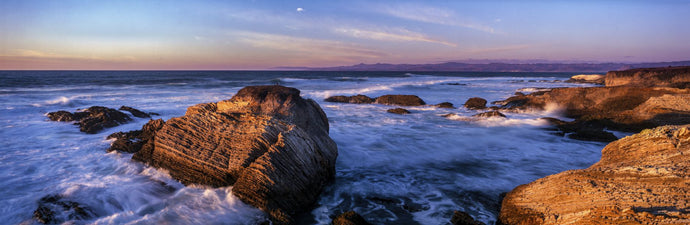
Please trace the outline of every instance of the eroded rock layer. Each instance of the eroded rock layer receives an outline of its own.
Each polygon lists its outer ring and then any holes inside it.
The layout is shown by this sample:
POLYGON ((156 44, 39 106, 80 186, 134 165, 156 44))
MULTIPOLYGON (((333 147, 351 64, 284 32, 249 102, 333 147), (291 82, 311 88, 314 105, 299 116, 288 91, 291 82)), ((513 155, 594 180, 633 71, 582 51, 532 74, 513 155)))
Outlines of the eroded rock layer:
POLYGON ((649 87, 663 87, 686 88, 690 88, 690 67, 686 66, 684 67, 670 67, 652 68, 634 69, 619 71, 611 71, 606 74, 605 82, 607 86, 620 86, 624 85, 628 86, 649 87))
POLYGON ((513 225, 522 224, 687 224, 690 220, 690 124, 681 126, 664 126, 642 132, 611 143, 603 149, 601 160, 587 169, 567 171, 539 179, 531 183, 519 186, 507 194, 502 204, 499 219, 503 224, 513 225))

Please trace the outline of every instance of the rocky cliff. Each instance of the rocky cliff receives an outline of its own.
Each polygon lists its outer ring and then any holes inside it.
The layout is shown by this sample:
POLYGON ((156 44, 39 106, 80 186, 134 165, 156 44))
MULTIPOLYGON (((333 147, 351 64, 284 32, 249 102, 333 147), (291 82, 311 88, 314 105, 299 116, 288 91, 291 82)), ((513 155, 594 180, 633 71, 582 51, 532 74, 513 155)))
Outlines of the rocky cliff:
MULTIPOLYGON (((206 103, 189 107, 184 116, 171 119, 159 126, 147 126, 157 129, 154 136, 148 135, 145 143, 132 143, 141 147, 132 158, 152 166, 168 170, 172 177, 186 184, 202 184, 216 187, 233 185, 233 193, 243 201, 267 212, 275 224, 288 224, 292 222, 292 216, 308 208, 313 204, 323 188, 334 177, 337 147, 328 134, 328 119, 317 103, 312 100, 301 98, 299 89, 277 86, 252 86, 243 88, 231 99, 215 103, 206 103)), ((126 142, 116 142, 121 144, 127 149, 126 142)))
POLYGON ((606 74, 605 83, 606 86, 621 86, 625 85, 627 86, 650 87, 665 87, 686 88, 690 88, 690 66, 683 66, 681 67, 670 67, 652 68, 634 69, 618 71, 611 71, 606 74))
POLYGON ((503 224, 513 225, 524 224, 684 224, 690 223, 690 125, 682 126, 664 126, 642 132, 611 143, 603 149, 601 160, 587 169, 567 171, 542 178, 528 184, 519 186, 507 194, 502 203, 499 219, 503 224))

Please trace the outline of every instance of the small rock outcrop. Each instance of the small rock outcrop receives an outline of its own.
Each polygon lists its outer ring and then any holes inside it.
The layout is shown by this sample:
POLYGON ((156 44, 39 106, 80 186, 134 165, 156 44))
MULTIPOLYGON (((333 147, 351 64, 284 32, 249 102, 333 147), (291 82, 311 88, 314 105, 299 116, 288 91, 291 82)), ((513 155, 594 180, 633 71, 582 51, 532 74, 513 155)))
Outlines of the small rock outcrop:
POLYGON ((50 120, 63 122, 78 121, 74 123, 79 126, 81 131, 90 134, 94 134, 106 128, 114 127, 132 120, 128 115, 117 110, 110 108, 99 106, 92 106, 85 110, 72 113, 65 111, 50 112, 46 115, 50 120))
POLYGON ((568 80, 565 82, 572 83, 587 83, 603 85, 605 84, 605 80, 606 76, 605 75, 593 74, 585 75, 587 74, 580 74, 582 75, 577 75, 573 76, 568 80))
POLYGON ((118 110, 126 111, 130 112, 133 116, 141 118, 151 118, 151 115, 148 113, 143 112, 137 109, 127 106, 121 106, 118 110))
POLYGON ((685 66, 681 67, 670 67, 650 68, 634 69, 619 71, 611 71, 606 74, 606 86, 624 86, 647 87, 661 87, 684 88, 690 88, 690 66, 685 66))
POLYGON ((421 98, 415 95, 385 95, 378 97, 375 102, 379 104, 393 105, 406 106, 421 106, 426 104, 421 98))
POLYGON ((353 96, 332 96, 325 99, 324 101, 329 102, 349 103, 360 104, 367 104, 374 103, 375 101, 376 100, 365 95, 355 95, 353 96))
MULTIPOLYGON (((171 119, 165 122, 150 121, 143 129, 156 130, 155 134, 143 143, 135 141, 123 141, 126 146, 121 148, 128 149, 129 144, 143 146, 137 151, 136 146, 132 147, 134 159, 155 167, 167 169, 171 176, 185 184, 201 184, 216 187, 233 185, 232 193, 244 202, 267 212, 274 224, 290 224, 293 220, 292 216, 308 209, 315 202, 321 191, 334 177, 337 147, 328 134, 329 127, 327 117, 315 101, 301 98, 298 89, 275 85, 271 86, 250 86, 242 89, 230 99, 214 103, 204 103, 189 107, 184 116, 171 119)), ((117 135, 126 138, 146 136, 143 130, 140 134, 127 135, 123 134, 117 135)))
POLYGON ((690 135, 690 124, 681 126, 664 126, 644 131, 608 144, 602 151, 602 157, 600 161, 586 169, 567 171, 542 178, 528 184, 519 186, 507 194, 502 203, 499 219, 505 225, 536 224, 683 224, 690 221, 690 135))
POLYGON ((451 109, 455 108, 453 104, 449 102, 441 102, 443 103, 436 104, 435 107, 440 108, 447 108, 451 109))
POLYGON ((403 115, 404 114, 410 114, 410 111, 407 110, 403 108, 395 108, 391 109, 388 109, 387 112, 390 113, 403 115))
POLYGON ((83 220, 95 217, 95 213, 88 207, 73 201, 66 200, 62 195, 49 195, 41 198, 38 202, 38 206, 33 214, 33 218, 39 222, 45 224, 58 224, 73 220, 83 220))
POLYGON ((465 107, 468 109, 478 110, 486 108, 487 100, 478 97, 474 97, 469 99, 464 103, 464 107, 465 107))
POLYGON ((333 219, 331 224, 334 225, 370 225, 370 223, 365 220, 362 216, 357 213, 353 211, 348 211, 337 216, 333 219))
POLYGON ((130 153, 135 153, 143 149, 143 151, 148 151, 152 150, 153 139, 155 138, 155 133, 163 127, 164 121, 160 119, 155 120, 151 120, 146 124, 142 128, 142 130, 135 130, 127 132, 117 132, 109 135, 106 139, 114 139, 107 151, 108 152, 116 151, 130 153), (144 147, 147 143, 148 147, 144 147))
POLYGON ((467 213, 466 212, 458 211, 454 211, 454 213, 451 219, 451 224, 454 225, 485 225, 484 223, 477 221, 467 213))
POLYGON ((502 113, 501 113, 498 111, 489 111, 487 112, 480 113, 478 114, 472 115, 472 117, 507 117, 502 113))

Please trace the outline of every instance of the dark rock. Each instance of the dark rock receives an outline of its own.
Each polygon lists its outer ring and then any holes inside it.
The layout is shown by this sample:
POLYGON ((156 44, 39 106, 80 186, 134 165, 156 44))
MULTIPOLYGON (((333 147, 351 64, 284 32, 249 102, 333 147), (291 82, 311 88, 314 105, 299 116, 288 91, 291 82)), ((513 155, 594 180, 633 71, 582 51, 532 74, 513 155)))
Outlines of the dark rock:
POLYGON ((464 103, 464 107, 475 110, 480 109, 485 109, 487 101, 485 99, 477 97, 474 97, 469 99, 464 103))
POLYGON ((546 117, 548 118, 541 118, 548 121, 551 124, 557 127, 562 133, 561 135, 569 134, 566 136, 573 139, 589 141, 609 142, 617 140, 618 138, 610 132, 605 131, 604 128, 614 126, 611 121, 607 120, 594 119, 588 118, 584 118, 578 119, 570 122, 566 122, 555 118, 546 117))
POLYGON ((618 138, 610 132, 598 129, 580 129, 576 131, 574 132, 576 133, 569 134, 568 137, 573 139, 590 141, 607 142, 618 140, 618 138))
POLYGON ((107 137, 107 139, 115 139, 111 145, 107 150, 107 152, 116 151, 131 153, 135 153, 140 151, 147 143, 149 148, 153 143, 152 139, 155 137, 155 132, 162 128, 164 121, 160 119, 156 120, 151 120, 143 126, 142 130, 137 130, 126 132, 117 132, 112 134, 107 137))
POLYGON ((521 92, 515 92, 514 95, 517 96, 524 96, 525 94, 521 92))
POLYGON ((349 211, 339 215, 334 218, 331 224, 334 225, 370 225, 362 216, 353 211, 349 211))
POLYGON ((451 224, 454 225, 485 225, 484 223, 474 220, 470 215, 465 212, 459 211, 454 211, 454 213, 451 219, 451 224))
POLYGON ((458 86, 458 85, 462 86, 466 86, 468 84, 453 82, 455 83, 442 83, 442 85, 454 85, 458 86))
POLYGON ((440 103, 436 105, 435 106, 439 108, 451 108, 451 109, 455 108, 453 104, 449 102, 444 102, 440 103))
POLYGON ((33 216, 39 222, 45 224, 56 224, 71 220, 83 220, 92 218, 96 216, 94 212, 88 207, 72 201, 66 200, 60 195, 49 195, 39 199, 37 209, 34 211, 33 216))
POLYGON ((146 113, 134 108, 127 106, 122 106, 118 109, 121 110, 130 112, 133 116, 141 118, 149 118, 151 117, 150 114, 146 113))
POLYGON ((131 121, 131 118, 127 115, 117 110, 100 106, 93 106, 80 112, 70 113, 66 111, 51 112, 47 114, 48 118, 55 121, 79 121, 74 124, 79 125, 80 131, 91 134, 94 134, 105 128, 113 127, 126 122, 131 121))
POLYGON ((337 155, 337 146, 328 135, 328 121, 325 114, 313 100, 301 98, 299 90, 282 86, 251 86, 243 88, 229 100, 213 103, 200 104, 190 107, 184 116, 171 119, 165 122, 150 140, 132 158, 152 166, 168 170, 171 176, 185 184, 200 184, 218 187, 233 185, 233 194, 246 203, 263 210, 269 215, 274 224, 288 224, 293 222, 293 216, 310 208, 317 199, 322 189, 335 177, 335 162, 337 155))
POLYGON ((376 100, 374 99, 364 95, 356 95, 354 96, 332 96, 325 99, 324 101, 329 102, 354 103, 357 104, 368 104, 372 103, 376 100))
POLYGON ((388 109, 387 111, 388 113, 401 114, 401 115, 404 114, 410 114, 410 111, 407 110, 403 108, 395 108, 393 109, 388 109))
POLYGON ((605 77, 607 76, 596 74, 592 74, 588 75, 582 74, 581 75, 577 75, 573 76, 568 80, 565 82, 572 83, 586 83, 604 85, 605 83, 605 77))
POLYGON ((487 111, 489 112, 485 112, 473 115, 473 117, 506 117, 506 116, 498 111, 487 111))
POLYGON ((415 95, 384 95, 377 98, 376 99, 376 103, 381 104, 391 105, 410 106, 419 106, 427 104, 419 97, 415 95))
POLYGON ((68 122, 77 120, 77 119, 74 114, 71 113, 67 111, 58 111, 56 112, 49 112, 47 115, 48 118, 53 121, 68 122))

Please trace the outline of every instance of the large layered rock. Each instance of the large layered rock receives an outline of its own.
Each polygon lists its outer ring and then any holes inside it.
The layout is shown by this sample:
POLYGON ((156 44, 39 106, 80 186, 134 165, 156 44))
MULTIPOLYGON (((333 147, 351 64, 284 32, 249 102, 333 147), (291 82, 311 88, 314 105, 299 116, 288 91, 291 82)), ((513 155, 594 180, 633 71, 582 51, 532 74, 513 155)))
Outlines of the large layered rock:
POLYGON ((524 224, 680 224, 687 224, 690 219, 690 125, 682 126, 664 126, 642 132, 611 143, 603 149, 601 160, 587 169, 567 171, 542 178, 528 184, 519 186, 507 194, 502 203, 499 219, 503 224, 513 225, 524 224))
POLYGON ((624 85, 628 86, 649 87, 663 87, 686 88, 690 88, 690 67, 687 66, 683 67, 670 67, 652 68, 634 69, 619 71, 611 71, 606 74, 606 86, 620 86, 624 85))
POLYGON ((170 119, 164 123, 133 157, 152 166, 168 170, 172 177, 186 184, 202 184, 216 187, 233 185, 233 193, 243 201, 267 212, 274 223, 281 224, 291 223, 293 215, 308 209, 315 201, 323 188, 334 177, 337 147, 328 135, 328 119, 316 102, 301 98, 299 89, 277 86, 252 86, 243 88, 229 100, 213 103, 206 103, 189 107, 185 116, 170 119))

